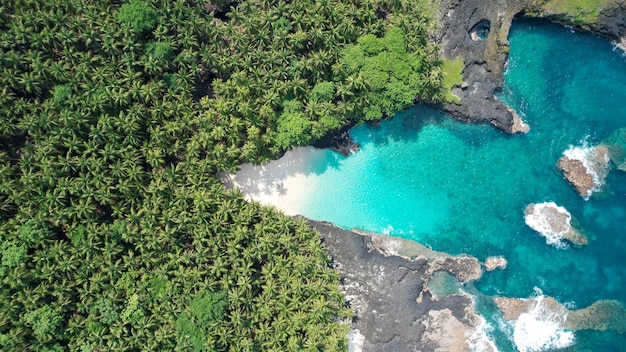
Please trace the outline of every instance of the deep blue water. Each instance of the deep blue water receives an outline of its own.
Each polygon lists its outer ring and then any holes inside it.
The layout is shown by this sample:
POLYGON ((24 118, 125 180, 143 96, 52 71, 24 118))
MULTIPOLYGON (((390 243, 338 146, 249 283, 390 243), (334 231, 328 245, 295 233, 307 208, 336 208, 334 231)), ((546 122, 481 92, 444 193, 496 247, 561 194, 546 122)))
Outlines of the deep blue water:
MULTIPOLYGON (((475 285, 480 294, 492 296, 530 297, 535 288, 575 307, 585 307, 599 299, 615 299, 626 304, 626 173, 615 169, 610 172, 605 191, 585 202, 555 167, 557 160, 569 146, 596 145, 618 128, 626 126, 626 59, 605 40, 588 34, 574 33, 561 26, 543 22, 520 21, 513 24, 510 36, 511 52, 505 79, 506 86, 500 97, 518 111, 531 128, 527 135, 507 135, 488 125, 463 124, 424 107, 412 108, 377 126, 360 126, 351 130, 352 137, 362 145, 361 151, 347 158, 328 151, 324 161, 314 166, 302 214, 310 218, 329 221, 341 227, 389 234, 415 240, 436 250, 455 254, 466 253, 484 260, 487 256, 502 255, 509 261, 508 269, 487 273, 475 285), (590 243, 582 248, 557 249, 546 244, 545 240, 525 224, 523 211, 527 204, 552 200, 567 209, 579 222, 590 243)), ((576 350, 617 350, 626 344, 626 336, 607 332, 584 331, 576 333, 576 350)), ((502 350, 514 349, 502 332, 494 333, 502 350)))

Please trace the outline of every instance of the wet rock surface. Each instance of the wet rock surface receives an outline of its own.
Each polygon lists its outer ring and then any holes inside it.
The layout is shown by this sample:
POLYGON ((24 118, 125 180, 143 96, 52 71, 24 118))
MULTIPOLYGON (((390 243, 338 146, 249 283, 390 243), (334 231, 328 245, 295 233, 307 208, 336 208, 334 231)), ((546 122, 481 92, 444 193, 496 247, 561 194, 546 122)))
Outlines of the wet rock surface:
POLYGON ((566 209, 552 202, 535 204, 529 204, 524 211, 525 221, 527 225, 544 236, 549 244, 560 247, 562 238, 570 242, 580 246, 588 244, 587 238, 577 229, 572 224, 572 216, 566 209))
POLYGON ((491 257, 486 257, 484 265, 486 270, 488 271, 492 271, 498 269, 502 269, 502 270, 506 269, 506 268, 508 264, 507 260, 504 257, 500 256, 493 256, 491 257))
POLYGON ((345 156, 348 156, 353 153, 358 151, 360 149, 360 145, 353 140, 350 136, 348 130, 355 126, 354 124, 350 124, 339 130, 330 132, 320 139, 316 141, 312 144, 314 148, 326 149, 330 149, 335 151, 345 156))
POLYGON ((590 197, 595 192, 599 191, 603 184, 609 170, 609 148, 604 145, 588 148, 572 148, 564 153, 566 154, 557 161, 557 168, 562 171, 565 177, 576 189, 578 193, 586 199, 590 197))
POLYGON ((585 195, 593 189, 595 185, 592 175, 588 172, 582 161, 563 156, 558 161, 557 165, 558 169, 562 171, 565 177, 576 189, 581 196, 585 195))
POLYGON ((472 300, 469 296, 457 294, 439 297, 436 301, 427 288, 428 283, 434 272, 445 271, 454 275, 462 282, 480 277, 480 265, 475 258, 463 257, 453 257, 444 254, 445 258, 428 259, 420 254, 416 257, 399 244, 404 241, 381 236, 367 236, 339 229, 328 223, 309 221, 310 225, 321 234, 324 246, 333 260, 333 265, 341 274, 341 287, 352 309, 356 314, 350 329, 357 329, 363 337, 362 351, 458 351, 469 350, 468 342, 460 337, 475 329, 480 320, 474 311, 472 300), (397 251, 413 256, 414 260, 399 256, 397 251), (449 328, 454 326, 458 327, 451 336, 449 328), (435 338, 444 334, 445 338, 435 338), (391 246, 386 250, 382 249, 391 246))

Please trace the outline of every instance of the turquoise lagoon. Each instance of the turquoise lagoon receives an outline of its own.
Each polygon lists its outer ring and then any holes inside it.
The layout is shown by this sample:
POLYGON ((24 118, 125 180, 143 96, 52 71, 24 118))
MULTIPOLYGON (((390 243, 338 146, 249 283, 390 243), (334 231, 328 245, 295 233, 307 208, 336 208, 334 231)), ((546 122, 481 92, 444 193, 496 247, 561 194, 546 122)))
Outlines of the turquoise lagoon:
MULTIPOLYGON (((487 256, 502 255, 510 262, 507 269, 487 273, 470 289, 478 296, 530 297, 537 289, 573 307, 581 308, 601 299, 615 299, 626 304, 626 173, 614 169, 609 173, 604 191, 585 202, 554 166, 562 153, 571 146, 596 145, 618 128, 626 126, 626 58, 606 40, 550 23, 518 20, 513 26, 510 34, 511 52, 505 77, 506 85, 500 97, 516 110, 532 128, 527 135, 507 135, 489 125, 464 124, 425 107, 414 107, 377 126, 358 126, 349 132, 362 147, 359 152, 347 158, 328 151, 309 170, 305 200, 301 205, 301 214, 313 219, 329 221, 343 228, 393 235, 420 242, 436 250, 455 254, 466 253, 484 260, 487 256), (523 211, 527 204, 552 201, 566 208, 579 222, 590 243, 582 248, 558 249, 547 244, 545 240, 525 224, 523 211)), ((619 350, 626 345, 626 336, 608 332, 583 331, 576 333, 575 350, 606 351, 619 350)), ((495 329, 491 334, 502 350, 514 350, 510 328, 503 324, 491 304, 485 303, 478 307, 495 329)))

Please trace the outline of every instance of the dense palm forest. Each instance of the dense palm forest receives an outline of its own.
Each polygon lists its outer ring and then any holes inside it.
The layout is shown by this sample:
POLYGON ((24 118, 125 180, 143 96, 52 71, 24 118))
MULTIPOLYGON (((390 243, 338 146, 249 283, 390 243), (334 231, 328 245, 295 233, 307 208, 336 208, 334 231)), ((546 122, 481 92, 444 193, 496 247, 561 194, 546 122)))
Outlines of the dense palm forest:
POLYGON ((245 202, 239 192, 224 190, 215 173, 235 170, 242 162, 265 162, 293 146, 307 144, 346 124, 379 120, 420 101, 438 100, 446 95, 435 47, 428 45, 427 34, 432 27, 429 0, 295 1, 243 0, 239 2, 183 0, 0 0, 0 349, 4 351, 101 351, 144 350, 237 351, 340 350, 345 348, 346 320, 351 315, 337 287, 338 279, 321 247, 319 236, 306 225, 266 207, 245 202))

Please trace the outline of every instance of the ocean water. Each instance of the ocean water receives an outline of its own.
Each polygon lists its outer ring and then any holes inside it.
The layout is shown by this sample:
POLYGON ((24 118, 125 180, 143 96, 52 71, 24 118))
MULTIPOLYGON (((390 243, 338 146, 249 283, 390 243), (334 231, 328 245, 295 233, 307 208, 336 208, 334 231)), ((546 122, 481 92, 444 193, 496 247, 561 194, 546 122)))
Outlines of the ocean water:
MULTIPOLYGON (((484 260, 487 256, 503 255, 509 262, 507 269, 487 273, 471 288, 477 296, 481 312, 496 329, 491 333, 502 351, 515 350, 512 327, 502 322, 489 300, 492 296, 531 297, 537 289, 572 307, 583 308, 600 299, 614 299, 626 304, 626 173, 615 169, 610 172, 603 191, 585 201, 556 169, 556 162, 570 146, 596 145, 618 128, 626 126, 626 58, 606 40, 550 23, 534 21, 516 21, 510 33, 511 53, 505 77, 506 86, 499 97, 518 111, 531 128, 527 135, 507 135, 488 125, 463 124, 425 107, 414 107, 377 126, 359 126, 349 132, 362 147, 359 152, 347 158, 329 151, 319 151, 326 156, 311 167, 307 180, 306 201, 301 204, 301 214, 313 219, 330 221, 341 227, 393 235, 417 241, 436 250, 455 254, 466 253, 484 260), (524 209, 529 203, 553 202, 567 209, 590 241, 586 247, 555 248, 524 223, 524 209)), ((612 332, 580 331, 575 333, 573 351, 617 351, 626 346, 626 336, 612 332)), ((546 344, 542 350, 553 350, 546 344)))

